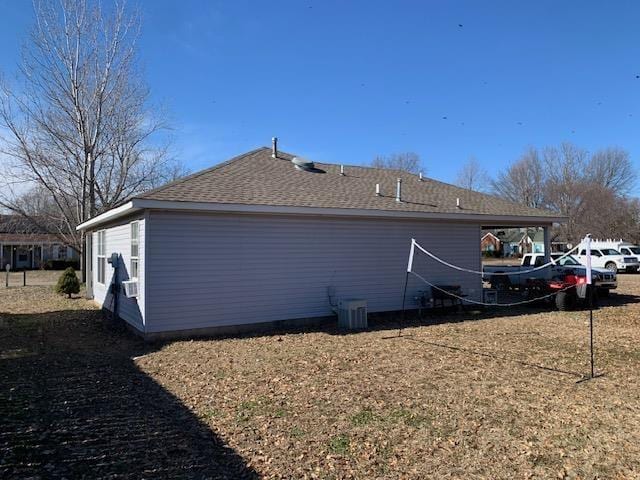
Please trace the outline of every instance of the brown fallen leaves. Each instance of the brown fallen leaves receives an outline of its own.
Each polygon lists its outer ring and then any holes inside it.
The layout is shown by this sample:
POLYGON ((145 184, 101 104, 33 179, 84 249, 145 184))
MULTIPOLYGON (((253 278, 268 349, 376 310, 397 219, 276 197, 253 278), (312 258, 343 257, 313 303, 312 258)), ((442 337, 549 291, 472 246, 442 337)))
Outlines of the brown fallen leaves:
MULTIPOLYGON (((145 378, 159 384, 263 477, 270 478, 635 478, 640 477, 640 275, 620 275, 620 290, 606 301, 607 305, 596 311, 596 366, 605 376, 589 382, 575 383, 588 369, 588 312, 560 312, 531 309, 500 311, 481 315, 449 314, 437 319, 450 322, 428 326, 415 323, 396 339, 397 330, 377 329, 347 336, 333 330, 212 340, 183 341, 153 346, 147 352, 131 351, 132 360, 145 378)), ((0 316, 28 322, 28 312, 42 312, 38 319, 64 319, 64 328, 47 330, 49 349, 66 348, 70 342, 105 352, 124 348, 122 336, 111 336, 107 330, 96 331, 88 319, 93 307, 82 299, 67 301, 42 288, 0 290, 0 316)), ((24 340, 13 356, 33 347, 24 340)), ((5 347, 16 343, 6 339, 5 347)))
POLYGON ((172 343, 139 361, 138 366, 179 397, 265 478, 628 478, 640 475, 640 354, 637 347, 640 336, 640 276, 621 276, 621 289, 596 314, 597 368, 606 375, 592 382, 576 383, 588 370, 587 312, 560 312, 530 309, 484 316, 475 320, 454 313, 442 319, 456 322, 429 326, 413 325, 401 338, 388 338, 397 332, 383 329, 345 336, 331 330, 282 335, 172 343))

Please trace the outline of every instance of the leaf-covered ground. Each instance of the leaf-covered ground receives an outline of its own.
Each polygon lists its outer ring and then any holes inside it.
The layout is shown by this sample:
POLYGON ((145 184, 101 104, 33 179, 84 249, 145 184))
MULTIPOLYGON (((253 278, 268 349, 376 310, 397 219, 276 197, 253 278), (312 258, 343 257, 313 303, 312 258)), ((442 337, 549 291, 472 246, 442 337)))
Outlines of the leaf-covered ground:
MULTIPOLYGON (((152 425, 133 439, 140 441, 162 424, 168 424, 167 438, 177 439, 176 453, 159 441, 152 445, 159 454, 143 457, 146 470, 134 469, 134 473, 183 472, 186 477, 208 477, 213 470, 226 477, 312 478, 640 478, 640 275, 621 275, 620 288, 594 315, 596 326, 596 367, 605 376, 576 384, 589 369, 587 312, 560 312, 530 309, 486 313, 438 314, 425 320, 433 325, 412 324, 399 335, 394 323, 378 324, 371 331, 344 336, 333 329, 265 336, 176 342, 146 347, 125 333, 107 328, 83 299, 66 301, 44 290, 14 289, 12 308, 23 313, 47 312, 25 324, 53 315, 67 318, 64 328, 46 328, 39 348, 28 347, 4 357, 3 382, 8 377, 12 359, 76 350, 69 346, 83 339, 81 351, 85 359, 94 351, 107 358, 121 358, 127 368, 116 369, 116 380, 105 374, 97 378, 103 384, 88 392, 120 391, 121 412, 116 402, 109 407, 122 415, 116 425, 152 425), (16 306, 24 295, 26 305, 16 306), (134 421, 141 414, 145 422, 134 421)), ((14 466, 29 455, 29 441, 17 457, 9 444, 14 466)), ((12 318, 5 304, 6 292, 0 291, 0 318, 12 318)), ((12 335, 31 338, 14 324, 9 322, 12 335)), ((57 466, 55 449, 43 463, 57 466)), ((136 454, 143 455, 133 447, 126 458, 133 464, 136 454)), ((93 420, 90 407, 82 418, 93 420)), ((106 431, 118 438, 118 428, 106 431)), ((10 441, 20 441, 17 432, 10 441)), ((3 354, 9 345, 3 340, 3 354)), ((62 381, 51 384, 59 389, 62 381)))
POLYGON ((176 478, 258 478, 256 472, 188 409, 182 402, 136 366, 134 358, 148 351, 148 347, 124 329, 105 320, 93 304, 78 296, 70 300, 53 294, 53 287, 0 288, 0 478, 88 478, 176 478))

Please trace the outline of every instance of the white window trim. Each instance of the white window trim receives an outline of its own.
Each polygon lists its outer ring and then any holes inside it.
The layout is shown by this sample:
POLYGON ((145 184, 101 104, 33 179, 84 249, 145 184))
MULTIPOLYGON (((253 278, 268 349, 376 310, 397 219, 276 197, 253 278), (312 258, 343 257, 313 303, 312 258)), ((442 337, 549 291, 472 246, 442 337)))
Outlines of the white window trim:
POLYGON ((97 246, 96 250, 97 252, 96 256, 97 260, 96 271, 96 282, 101 285, 106 285, 106 268, 107 264, 106 257, 106 230, 103 229, 96 232, 97 236, 97 246), (99 265, 102 258, 104 261, 104 265, 102 269, 103 278, 101 282, 100 277, 100 269, 99 265), (101 247, 100 236, 103 235, 102 248, 103 254, 100 253, 100 245, 101 247))
POLYGON ((140 221, 135 221, 130 223, 130 263, 129 267, 130 273, 130 278, 137 280, 139 275, 140 261, 139 255, 140 241, 140 229, 139 231, 140 221), (136 225, 137 233, 137 237, 135 240, 138 250, 138 255, 134 256, 132 252, 134 243, 133 234, 133 227, 134 223, 136 225), (137 266, 136 271, 136 276, 132 276, 133 270, 132 266, 135 259, 137 266))

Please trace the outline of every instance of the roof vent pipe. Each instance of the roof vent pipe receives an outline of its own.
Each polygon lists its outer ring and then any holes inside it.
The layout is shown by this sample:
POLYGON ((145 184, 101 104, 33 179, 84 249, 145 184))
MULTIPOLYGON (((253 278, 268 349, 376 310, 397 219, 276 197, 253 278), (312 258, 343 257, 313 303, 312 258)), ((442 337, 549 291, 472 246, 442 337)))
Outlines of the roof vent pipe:
POLYGON ((460 198, 458 198, 460 197, 456 198, 456 206, 457 208, 461 208, 460 202, 460 198))
POLYGON ((423 173, 421 172, 419 172, 419 181, 423 181, 423 173))
POLYGON ((272 156, 273 158, 277 158, 278 156, 278 152, 277 148, 278 138, 276 137, 272 137, 272 156))
POLYGON ((344 165, 340 165, 340 175, 343 176, 345 175, 344 170, 344 165))
POLYGON ((402 179, 398 177, 397 181, 396 196, 396 200, 397 202, 401 202, 402 201, 401 196, 401 189, 402 179))
POLYGON ((375 188, 376 194, 376 196, 381 196, 380 185, 378 182, 376 185, 376 190, 375 188))

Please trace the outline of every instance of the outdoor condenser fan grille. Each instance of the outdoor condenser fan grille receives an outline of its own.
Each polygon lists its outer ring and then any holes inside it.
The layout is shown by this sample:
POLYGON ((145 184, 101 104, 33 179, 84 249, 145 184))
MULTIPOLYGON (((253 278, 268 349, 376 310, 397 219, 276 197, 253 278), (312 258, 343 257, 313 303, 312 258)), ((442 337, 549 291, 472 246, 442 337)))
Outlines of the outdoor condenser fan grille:
POLYGON ((359 329, 365 329, 368 327, 367 314, 367 301, 360 299, 344 299, 339 302, 338 317, 338 322, 339 328, 352 330, 359 329))

